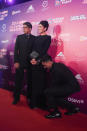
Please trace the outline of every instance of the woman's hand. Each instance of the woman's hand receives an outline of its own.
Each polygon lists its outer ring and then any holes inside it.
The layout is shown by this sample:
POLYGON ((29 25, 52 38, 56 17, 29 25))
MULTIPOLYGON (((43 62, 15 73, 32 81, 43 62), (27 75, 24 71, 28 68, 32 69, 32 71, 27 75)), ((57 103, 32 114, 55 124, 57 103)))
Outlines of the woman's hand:
POLYGON ((37 63, 38 62, 34 59, 33 59, 29 62, 33 65, 36 65, 37 63))

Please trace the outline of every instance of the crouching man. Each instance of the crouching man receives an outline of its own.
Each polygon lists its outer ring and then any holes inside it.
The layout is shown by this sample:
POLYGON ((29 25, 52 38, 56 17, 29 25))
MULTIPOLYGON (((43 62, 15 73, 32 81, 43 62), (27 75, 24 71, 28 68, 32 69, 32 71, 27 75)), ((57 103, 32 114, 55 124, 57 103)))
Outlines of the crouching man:
POLYGON ((67 109, 67 112, 64 113, 67 115, 71 115, 75 113, 78 113, 79 112, 79 108, 77 107, 73 104, 69 102, 68 101, 66 98, 71 95, 79 91, 80 91, 80 87, 79 84, 73 74, 69 69, 67 66, 62 63, 54 63, 49 55, 45 55, 42 59, 42 64, 44 67, 45 68, 49 69, 49 71, 51 78, 50 83, 51 81, 50 88, 46 88, 45 93, 47 99, 47 103, 49 114, 45 116, 45 117, 49 119, 52 118, 60 118, 62 115, 60 111, 58 109, 59 105, 60 106, 67 109))

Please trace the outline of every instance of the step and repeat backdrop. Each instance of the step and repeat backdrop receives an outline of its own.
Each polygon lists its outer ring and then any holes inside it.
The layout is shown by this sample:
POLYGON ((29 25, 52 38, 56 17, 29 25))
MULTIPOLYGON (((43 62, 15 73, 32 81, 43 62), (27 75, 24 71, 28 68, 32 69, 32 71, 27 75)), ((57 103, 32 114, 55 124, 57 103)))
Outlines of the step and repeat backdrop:
MULTIPOLYGON (((48 51, 48 52, 52 57, 55 62, 59 62, 60 61, 66 64, 73 72, 75 76, 79 82, 81 87, 81 91, 68 98, 68 100, 76 104, 80 107, 81 107, 82 112, 87 113, 87 0, 33 0, 25 3, 0 10, 0 88, 13 89, 14 87, 14 77, 15 71, 13 66, 14 48, 16 37, 18 35, 23 33, 23 28, 22 30, 23 23, 27 21, 31 22, 33 26, 32 33, 34 35, 38 35, 37 31, 38 23, 42 20, 48 20, 50 25, 48 32, 52 37, 52 40, 51 45, 48 51)), ((24 87, 26 88, 26 83, 24 87)))

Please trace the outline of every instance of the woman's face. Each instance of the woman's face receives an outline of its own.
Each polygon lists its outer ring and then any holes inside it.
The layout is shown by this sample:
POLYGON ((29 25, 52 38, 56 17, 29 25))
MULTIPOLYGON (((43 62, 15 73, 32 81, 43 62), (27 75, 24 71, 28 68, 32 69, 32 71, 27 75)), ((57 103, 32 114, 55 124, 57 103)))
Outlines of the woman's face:
POLYGON ((38 33, 40 34, 45 32, 46 30, 46 29, 43 25, 39 24, 38 27, 38 33))

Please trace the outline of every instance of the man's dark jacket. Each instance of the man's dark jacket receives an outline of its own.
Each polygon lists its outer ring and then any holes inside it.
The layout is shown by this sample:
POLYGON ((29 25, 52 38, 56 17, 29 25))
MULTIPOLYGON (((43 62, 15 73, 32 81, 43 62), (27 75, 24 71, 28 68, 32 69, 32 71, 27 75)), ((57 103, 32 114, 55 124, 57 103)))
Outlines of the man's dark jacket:
POLYGON ((28 37, 26 34, 22 34, 22 35, 17 36, 16 43, 15 43, 14 58, 14 63, 18 62, 20 65, 20 67, 26 67, 24 68, 28 67, 29 63, 29 59, 28 58, 30 54, 32 51, 33 45, 35 40, 35 36, 31 35, 31 33, 28 37))
POLYGON ((80 91, 80 87, 78 82, 73 74, 69 68, 65 65, 61 63, 53 63, 51 70, 50 69, 52 81, 51 82, 51 86, 52 88, 56 88, 57 93, 59 89, 60 90, 61 87, 65 93, 66 92, 68 91, 70 94, 80 91))

